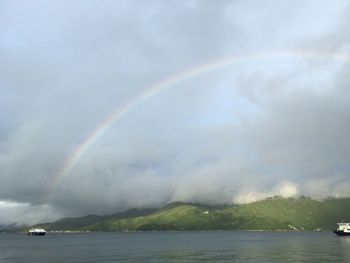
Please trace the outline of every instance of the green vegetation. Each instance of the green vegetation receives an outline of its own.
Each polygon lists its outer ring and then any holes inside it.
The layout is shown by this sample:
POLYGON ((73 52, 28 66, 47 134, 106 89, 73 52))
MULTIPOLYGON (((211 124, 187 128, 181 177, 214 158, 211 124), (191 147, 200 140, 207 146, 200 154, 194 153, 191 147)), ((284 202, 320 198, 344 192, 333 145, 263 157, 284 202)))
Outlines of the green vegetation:
POLYGON ((285 199, 280 197, 273 197, 260 201, 242 205, 215 207, 197 204, 173 203, 159 210, 147 209, 139 209, 129 210, 125 212, 107 216, 89 216, 78 218, 70 218, 62 219, 50 224, 39 225, 49 230, 69 230, 92 231, 139 231, 162 230, 272 230, 329 230, 333 229, 336 222, 346 221, 350 221, 350 198, 338 199, 328 199, 323 201, 319 201, 306 197, 285 199))
POLYGON ((104 216, 94 215, 89 215, 81 217, 73 218, 63 218, 59 220, 52 223, 41 224, 37 225, 44 228, 49 231, 60 230, 66 231, 67 230, 78 230, 98 222, 103 222, 110 219, 119 220, 117 219, 142 216, 150 214, 157 210, 153 209, 131 209, 126 211, 104 216))

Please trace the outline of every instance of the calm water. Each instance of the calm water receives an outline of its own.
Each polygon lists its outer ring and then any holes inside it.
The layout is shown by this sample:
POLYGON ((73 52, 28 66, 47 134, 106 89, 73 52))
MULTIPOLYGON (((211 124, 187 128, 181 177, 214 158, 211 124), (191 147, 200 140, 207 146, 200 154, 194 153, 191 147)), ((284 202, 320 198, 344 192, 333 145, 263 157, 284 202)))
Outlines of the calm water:
POLYGON ((213 232, 151 232, 129 233, 108 233, 50 234, 43 237, 30 237, 24 234, 0 234, 0 262, 115 262, 253 262, 318 262, 350 262, 350 237, 338 237, 328 232, 321 233, 303 232, 250 232, 217 231, 213 232))

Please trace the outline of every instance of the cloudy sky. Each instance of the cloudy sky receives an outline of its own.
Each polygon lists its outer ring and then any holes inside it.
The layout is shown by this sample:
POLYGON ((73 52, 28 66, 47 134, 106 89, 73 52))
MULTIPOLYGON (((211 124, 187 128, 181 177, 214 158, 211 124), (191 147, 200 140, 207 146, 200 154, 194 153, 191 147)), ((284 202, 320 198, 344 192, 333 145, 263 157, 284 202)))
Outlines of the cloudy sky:
POLYGON ((64 216, 111 213, 133 207, 157 207, 173 201, 190 201, 208 203, 245 203, 278 194, 286 197, 304 195, 317 198, 350 196, 348 177, 350 173, 350 92, 349 88, 350 60, 350 1, 317 0, 249 1, 224 0, 144 1, 19 1, 1 0, 0 5, 0 223, 32 223, 54 220, 64 216), (129 106, 119 118, 110 117, 129 106), (156 87, 157 91, 146 97, 141 97, 156 87), (66 168, 73 155, 78 158, 66 168))

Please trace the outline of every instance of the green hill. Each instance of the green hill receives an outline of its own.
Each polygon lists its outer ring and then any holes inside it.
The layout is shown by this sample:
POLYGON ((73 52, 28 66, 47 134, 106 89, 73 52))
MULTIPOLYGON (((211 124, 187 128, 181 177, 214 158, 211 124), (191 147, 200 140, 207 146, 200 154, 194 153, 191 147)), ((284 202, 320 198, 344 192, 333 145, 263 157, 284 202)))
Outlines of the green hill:
POLYGON ((60 230, 78 230, 98 222, 102 222, 111 219, 117 220, 123 218, 128 218, 142 216, 150 214, 157 210, 151 209, 144 208, 146 209, 130 209, 123 212, 116 213, 111 215, 102 216, 98 215, 89 215, 75 218, 71 217, 63 218, 52 223, 39 224, 38 226, 42 227, 49 231, 60 230))
POLYGON ((137 231, 160 230, 274 230, 329 230, 333 229, 336 222, 346 221, 350 221, 350 198, 336 199, 328 199, 323 201, 319 201, 306 197, 285 199, 280 197, 274 197, 260 201, 242 205, 228 206, 220 206, 216 207, 197 204, 175 203, 170 204, 158 210, 147 209, 139 210, 129 210, 125 212, 107 216, 87 216, 87 217, 63 219, 50 224, 40 225, 49 230, 68 230, 95 231, 137 231))

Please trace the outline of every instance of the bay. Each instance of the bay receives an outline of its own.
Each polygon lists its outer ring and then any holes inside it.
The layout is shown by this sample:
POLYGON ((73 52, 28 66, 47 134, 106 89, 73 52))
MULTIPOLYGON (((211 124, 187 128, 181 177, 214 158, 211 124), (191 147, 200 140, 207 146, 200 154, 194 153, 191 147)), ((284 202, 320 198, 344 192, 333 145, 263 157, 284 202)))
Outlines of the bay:
POLYGON ((18 263, 27 262, 73 262, 77 263, 86 262, 211 262, 249 262, 253 263, 296 262, 350 262, 350 237, 339 237, 330 232, 252 232, 230 231, 189 231, 173 232, 114 232, 92 233, 49 233, 45 236, 28 236, 24 233, 0 233, 0 263, 14 262, 18 263))

